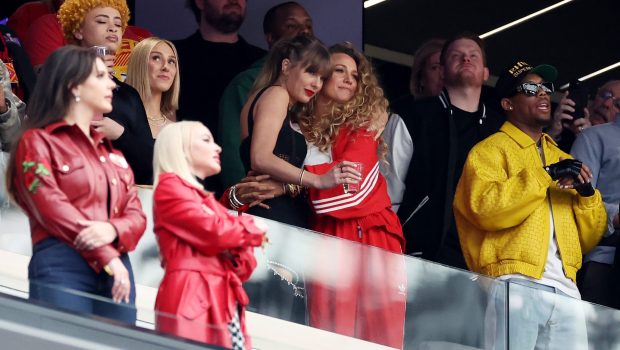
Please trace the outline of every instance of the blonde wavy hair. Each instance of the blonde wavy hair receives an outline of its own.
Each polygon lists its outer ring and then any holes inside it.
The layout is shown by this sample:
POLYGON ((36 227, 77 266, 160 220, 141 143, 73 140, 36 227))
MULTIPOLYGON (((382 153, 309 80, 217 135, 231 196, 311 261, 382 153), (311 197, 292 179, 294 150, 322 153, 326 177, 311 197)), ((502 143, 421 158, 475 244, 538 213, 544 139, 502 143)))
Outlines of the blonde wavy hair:
POLYGON ((135 88, 138 92, 143 102, 147 101, 151 96, 151 92, 148 68, 149 57, 154 47, 160 43, 164 43, 170 47, 174 54, 177 60, 176 73, 171 88, 167 91, 163 92, 161 102, 160 110, 169 117, 171 114, 175 114, 178 109, 178 103, 180 87, 180 74, 178 62, 178 54, 176 48, 173 43, 167 40, 156 37, 151 37, 143 40, 136 45, 133 49, 130 56, 127 69, 127 76, 125 82, 135 88))
MULTIPOLYGON (((307 141, 318 147, 321 151, 325 151, 334 143, 336 135, 342 126, 347 125, 353 129, 364 128, 369 128, 376 119, 387 112, 389 104, 374 72, 372 65, 364 55, 355 49, 351 43, 346 42, 331 46, 329 50, 330 54, 342 53, 351 57, 357 65, 358 77, 356 90, 351 100, 343 104, 338 104, 331 101, 329 107, 324 115, 316 115, 316 98, 301 108, 298 119, 307 141)), ((382 155, 386 150, 385 144, 381 141, 382 155)))
POLYGON ((192 130, 204 125, 197 121, 181 121, 169 124, 161 130, 155 142, 153 159, 154 177, 154 189, 157 187, 160 174, 165 173, 173 173, 200 190, 204 190, 203 185, 198 182, 192 172, 190 147, 192 130))
POLYGON ((120 13, 122 30, 124 32, 128 24, 130 13, 129 9, 125 0, 66 0, 59 8, 57 16, 59 20, 66 40, 71 44, 79 45, 79 41, 75 38, 74 34, 82 25, 87 14, 92 10, 99 7, 110 7, 116 9, 120 13))

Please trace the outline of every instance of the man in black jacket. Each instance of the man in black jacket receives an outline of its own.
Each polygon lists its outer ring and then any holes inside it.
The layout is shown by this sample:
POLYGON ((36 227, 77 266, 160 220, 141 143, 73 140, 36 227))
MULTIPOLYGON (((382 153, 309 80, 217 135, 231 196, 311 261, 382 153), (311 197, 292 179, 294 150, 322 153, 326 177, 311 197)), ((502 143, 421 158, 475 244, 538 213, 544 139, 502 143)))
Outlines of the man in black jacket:
POLYGON ((413 141, 414 150, 405 181, 406 188, 398 214, 401 220, 407 242, 406 253, 448 265, 467 269, 460 246, 452 209, 452 204, 456 186, 460 177, 468 152, 475 144, 499 130, 505 118, 489 108, 481 101, 482 85, 489 75, 482 40, 472 33, 462 33, 447 41, 442 50, 440 60, 443 70, 444 88, 440 96, 423 99, 414 102, 404 119, 413 141))

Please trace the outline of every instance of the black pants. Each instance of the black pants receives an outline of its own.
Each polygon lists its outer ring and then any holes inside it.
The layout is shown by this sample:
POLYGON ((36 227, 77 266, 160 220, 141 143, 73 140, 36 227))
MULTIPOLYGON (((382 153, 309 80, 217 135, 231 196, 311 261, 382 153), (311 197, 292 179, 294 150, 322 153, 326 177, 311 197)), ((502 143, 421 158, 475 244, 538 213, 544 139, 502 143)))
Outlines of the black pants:
POLYGON ((591 261, 583 264, 582 268, 578 271, 577 280, 577 284, 583 300, 605 306, 617 308, 619 296, 615 291, 616 280, 614 267, 608 264, 591 261))
POLYGON ((128 270, 131 285, 130 304, 112 302, 111 292, 113 283, 113 278, 102 271, 97 275, 76 250, 55 238, 48 238, 33 246, 33 253, 29 266, 29 299, 56 307, 87 315, 96 315, 114 319, 134 326, 136 320, 135 297, 135 285, 131 265, 127 254, 120 255, 121 260, 128 270))

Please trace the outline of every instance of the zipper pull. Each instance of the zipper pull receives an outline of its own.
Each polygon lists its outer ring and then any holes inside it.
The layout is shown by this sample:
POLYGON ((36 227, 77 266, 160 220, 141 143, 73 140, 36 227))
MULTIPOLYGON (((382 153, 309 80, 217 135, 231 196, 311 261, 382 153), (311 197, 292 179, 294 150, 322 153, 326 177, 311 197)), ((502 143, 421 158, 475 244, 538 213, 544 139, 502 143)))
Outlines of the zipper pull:
POLYGON ((362 237, 362 230, 361 226, 358 225, 357 228, 358 234, 358 238, 361 239, 362 237))

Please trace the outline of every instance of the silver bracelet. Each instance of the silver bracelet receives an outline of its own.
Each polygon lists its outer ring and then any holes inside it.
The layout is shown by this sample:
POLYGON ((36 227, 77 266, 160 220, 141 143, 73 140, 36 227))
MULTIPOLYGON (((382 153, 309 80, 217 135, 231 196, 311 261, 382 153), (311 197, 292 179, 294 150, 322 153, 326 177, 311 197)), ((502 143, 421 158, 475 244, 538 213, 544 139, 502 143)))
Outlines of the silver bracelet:
POLYGON ((236 185, 235 185, 231 187, 228 193, 228 201, 231 208, 231 209, 236 210, 238 210, 240 206, 235 202, 236 196, 235 197, 236 191, 236 185))
POLYGON ((244 205, 236 196, 236 189, 237 191, 236 185, 234 185, 231 190, 231 197, 236 207, 235 209, 237 209, 243 206, 244 205))

